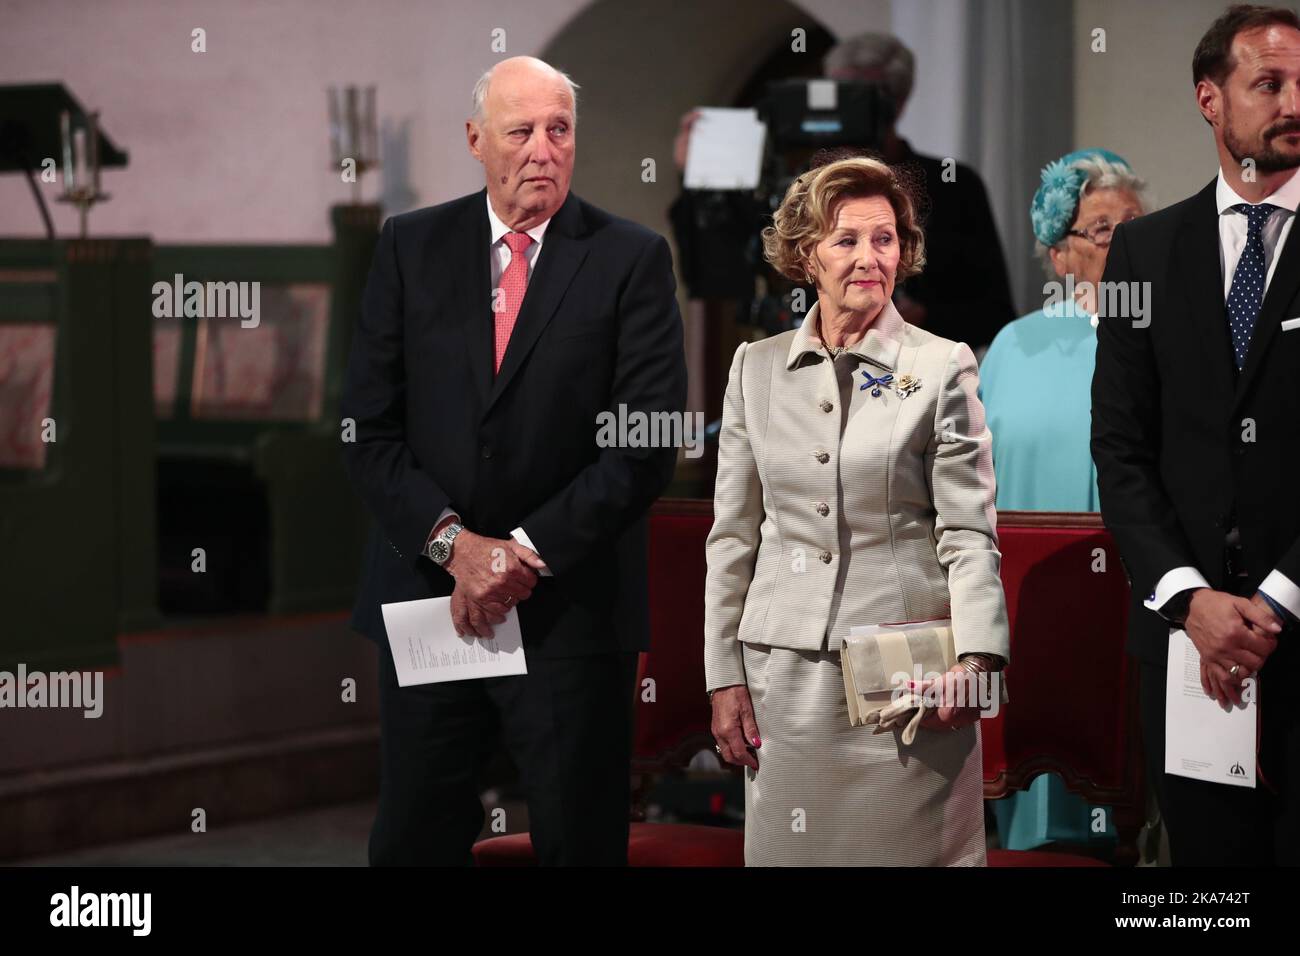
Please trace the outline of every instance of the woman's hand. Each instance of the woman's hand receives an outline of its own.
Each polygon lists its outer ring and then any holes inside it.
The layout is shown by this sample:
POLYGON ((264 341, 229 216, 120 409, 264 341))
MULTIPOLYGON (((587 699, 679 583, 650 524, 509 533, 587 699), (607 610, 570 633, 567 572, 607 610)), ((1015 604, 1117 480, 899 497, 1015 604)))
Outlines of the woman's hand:
POLYGON ((915 692, 921 694, 927 701, 937 699, 941 701, 937 708, 927 710, 921 721, 921 726, 935 731, 954 731, 974 724, 981 716, 980 698, 975 681, 983 675, 976 675, 958 662, 952 666, 942 679, 930 679, 919 684, 909 682, 915 692), (958 706, 959 702, 965 706, 958 706))
POLYGON ((751 699, 746 685, 739 684, 715 690, 712 695, 712 718, 711 731, 717 743, 718 751, 723 760, 730 764, 758 769, 757 755, 749 751, 762 745, 755 719, 751 699))

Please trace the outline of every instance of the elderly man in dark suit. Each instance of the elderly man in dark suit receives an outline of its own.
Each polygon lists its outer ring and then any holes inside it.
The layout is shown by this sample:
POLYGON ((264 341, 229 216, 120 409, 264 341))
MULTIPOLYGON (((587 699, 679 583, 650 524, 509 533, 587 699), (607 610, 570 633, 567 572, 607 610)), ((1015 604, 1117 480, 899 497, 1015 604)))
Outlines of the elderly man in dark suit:
POLYGON ((526 787, 532 845, 543 864, 626 864, 630 745, 636 658, 648 644, 645 512, 671 479, 676 451, 657 442, 598 442, 599 414, 682 414, 686 373, 670 253, 661 236, 591 206, 570 192, 576 129, 575 85, 542 61, 522 56, 501 62, 479 80, 467 132, 469 149, 485 168, 485 191, 387 219, 378 242, 350 360, 341 413, 356 422, 356 439, 345 447, 346 466, 374 518, 353 625, 379 644, 383 782, 369 848, 371 864, 467 864, 484 819, 475 780, 498 735, 504 740, 526 787), (381 604, 449 595, 456 629, 484 637, 517 606, 528 668, 527 675, 398 687, 381 613, 381 604))
POLYGON ((1287 9, 1233 6, 1209 28, 1193 59, 1197 106, 1214 133, 1220 167, 1218 177, 1190 199, 1116 228, 1102 284, 1144 283, 1151 290, 1147 317, 1107 316, 1100 321, 1093 387, 1093 445, 1102 511, 1131 578, 1130 650, 1141 660, 1142 718, 1149 774, 1163 812, 1174 865, 1300 864, 1300 721, 1293 700, 1300 669, 1295 621, 1300 612, 1300 448, 1294 436, 1300 410, 1300 236, 1295 229, 1300 177, 1300 19, 1287 9), (1240 703, 1246 680, 1258 680, 1259 723, 1258 786, 1252 789, 1165 773, 1165 669, 1170 627, 1183 627, 1199 653, 1202 687, 1218 700, 1240 703))

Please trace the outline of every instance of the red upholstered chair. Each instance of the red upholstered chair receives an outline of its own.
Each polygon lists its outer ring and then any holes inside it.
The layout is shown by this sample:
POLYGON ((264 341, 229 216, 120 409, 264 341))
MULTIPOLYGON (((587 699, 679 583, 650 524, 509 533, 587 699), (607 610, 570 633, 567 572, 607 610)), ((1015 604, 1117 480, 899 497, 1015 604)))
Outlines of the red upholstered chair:
MULTIPOLYGON (((629 865, 640 867, 665 866, 743 866, 743 832, 735 829, 697 825, 643 822, 638 797, 652 775, 683 766, 698 750, 713 748, 703 666, 705 542, 713 521, 710 501, 663 500, 651 512, 649 540, 651 651, 641 656, 637 681, 636 726, 633 747, 633 770, 636 780, 629 847, 629 865)), ((529 866, 535 863, 527 833, 482 839, 473 849, 479 866, 529 866)))
MULTIPOLYGON (((1010 702, 999 716, 982 722, 985 797, 997 798, 1027 787, 1037 775, 1049 770, 1061 775, 1067 788, 1097 806, 1111 806, 1118 835, 1117 862, 1136 861, 1136 837, 1144 816, 1145 802, 1137 714, 1137 674, 1125 651, 1129 588, 1118 553, 1098 514, 1000 512, 998 519, 1003 581, 1011 628, 1011 661, 1006 674, 1010 702)), ((990 853, 990 866, 1099 865, 1091 858, 1063 853, 1000 850, 990 853)))

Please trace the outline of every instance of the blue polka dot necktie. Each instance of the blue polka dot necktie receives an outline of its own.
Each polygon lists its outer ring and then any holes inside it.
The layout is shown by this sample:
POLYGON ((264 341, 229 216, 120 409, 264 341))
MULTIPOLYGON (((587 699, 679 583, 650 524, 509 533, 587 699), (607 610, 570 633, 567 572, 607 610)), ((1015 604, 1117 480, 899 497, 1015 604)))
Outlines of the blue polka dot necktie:
POLYGON ((1239 372, 1244 368, 1252 333, 1261 309, 1266 277, 1265 254, 1262 231, 1270 216, 1278 207, 1267 203, 1255 205, 1243 203, 1232 206, 1233 210, 1248 216, 1248 232, 1246 242, 1234 273, 1226 304, 1236 367, 1239 372))

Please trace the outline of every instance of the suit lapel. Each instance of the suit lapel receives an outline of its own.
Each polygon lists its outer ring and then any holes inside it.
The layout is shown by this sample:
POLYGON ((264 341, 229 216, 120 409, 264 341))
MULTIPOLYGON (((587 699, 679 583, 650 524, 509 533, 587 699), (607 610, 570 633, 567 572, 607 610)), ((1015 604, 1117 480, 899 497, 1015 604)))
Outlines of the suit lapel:
POLYGON ((464 282, 457 283, 461 324, 471 376, 480 399, 480 408, 486 403, 492 387, 494 354, 494 326, 491 309, 490 230, 486 206, 486 189, 477 194, 478 200, 469 204, 467 221, 459 234, 468 237, 468 247, 471 251, 466 264, 467 271, 464 282))
POLYGON ((1210 394, 1222 396, 1225 403, 1233 388, 1234 366, 1222 285, 1217 205, 1215 199, 1215 183, 1211 182, 1196 198, 1178 233, 1173 261, 1176 265, 1175 284, 1185 292, 1187 313, 1190 318, 1187 338, 1196 343, 1192 348, 1199 350, 1201 357, 1194 372, 1201 378, 1210 394))
MULTIPOLYGON (((588 254, 588 247, 583 232, 583 221, 576 196, 571 192, 548 226, 513 330, 500 369, 490 387, 483 413, 485 418, 518 371, 555 313, 574 276, 588 254)), ((489 364, 492 356, 491 335, 489 331, 489 364)))
POLYGON ((1275 252, 1277 260, 1248 349, 1246 362, 1236 384, 1234 410, 1241 403, 1260 368, 1282 321, 1289 317, 1286 311, 1300 287, 1300 240, 1297 236, 1297 223, 1292 223, 1285 246, 1275 252))

